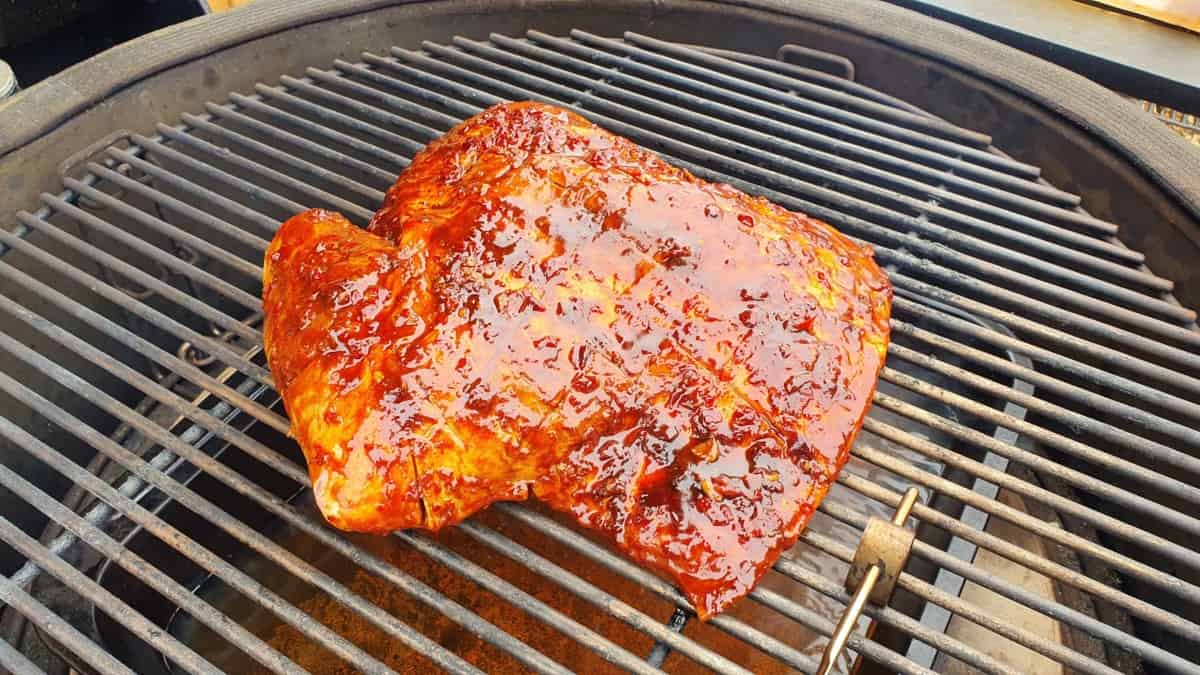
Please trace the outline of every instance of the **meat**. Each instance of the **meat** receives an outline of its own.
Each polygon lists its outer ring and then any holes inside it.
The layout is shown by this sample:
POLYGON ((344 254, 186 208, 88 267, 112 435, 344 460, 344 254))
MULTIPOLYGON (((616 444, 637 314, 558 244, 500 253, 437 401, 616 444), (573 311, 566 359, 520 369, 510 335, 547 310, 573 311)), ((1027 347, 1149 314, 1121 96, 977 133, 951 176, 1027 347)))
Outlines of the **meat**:
POLYGON ((453 526, 494 501, 536 497, 606 535, 625 553, 672 576, 705 619, 748 592, 783 550, 794 543, 844 463, 871 399, 888 343, 891 287, 869 252, 824 224, 723 185, 709 184, 571 113, 536 103, 511 103, 490 108, 429 145, 399 178, 365 232, 333 212, 311 210, 284 222, 267 252, 264 276, 265 352, 309 466, 317 502, 329 522, 342 529, 373 532, 453 526))

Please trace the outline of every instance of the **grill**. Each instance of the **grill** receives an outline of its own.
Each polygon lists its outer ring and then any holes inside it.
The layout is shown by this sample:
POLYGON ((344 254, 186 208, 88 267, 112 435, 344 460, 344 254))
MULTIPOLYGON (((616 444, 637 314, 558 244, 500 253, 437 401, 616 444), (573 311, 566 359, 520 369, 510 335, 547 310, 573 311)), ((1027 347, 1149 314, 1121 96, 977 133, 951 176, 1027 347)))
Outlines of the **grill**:
POLYGON ((104 138, 64 170, 61 188, 0 233, 0 346, 1 436, 22 452, 0 469, 0 487, 51 522, 39 538, 11 518, 0 519, 0 539, 23 564, 0 580, 7 641, 0 640, 0 663, 15 673, 40 672, 47 650, 84 672, 270 672, 517 669, 558 673, 608 666, 630 671, 811 672, 849 596, 841 583, 869 516, 887 516, 911 485, 921 492, 910 521, 918 540, 889 607, 869 606, 838 667, 883 672, 1012 672, 1002 653, 1015 642, 1035 660, 1081 672, 1200 672, 1200 505, 1199 358, 1196 314, 1171 296, 1173 285, 1117 239, 1118 225, 1088 214, 1078 196, 1040 179, 1040 169, 993 148, 990 139, 856 81, 844 56, 794 46, 773 59, 629 33, 617 38, 579 31, 423 42, 314 67, 204 105, 147 135, 122 130, 104 138), (501 504, 444 536, 402 531, 386 539, 347 535, 326 527, 310 502, 307 476, 261 354, 259 283, 262 253, 280 220, 309 206, 330 207, 364 225, 412 154, 454 124, 495 102, 533 98, 561 105, 662 154, 676 165, 822 219, 873 247, 896 287, 892 345, 876 399, 850 462, 799 544, 736 610, 700 624, 677 589, 533 504, 501 504))

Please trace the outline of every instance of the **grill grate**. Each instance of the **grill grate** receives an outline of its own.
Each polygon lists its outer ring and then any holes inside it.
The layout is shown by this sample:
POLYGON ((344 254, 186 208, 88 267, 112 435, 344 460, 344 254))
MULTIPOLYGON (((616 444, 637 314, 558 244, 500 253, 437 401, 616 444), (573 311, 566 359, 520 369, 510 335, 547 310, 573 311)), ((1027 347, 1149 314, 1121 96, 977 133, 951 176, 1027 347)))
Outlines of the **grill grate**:
MULTIPOLYGON (((721 54, 629 33, 620 41, 579 32, 560 38, 532 31, 521 40, 502 36, 401 49, 262 85, 147 137, 131 133, 85 164, 86 171, 0 236, 4 315, 0 352, 39 381, 0 372, 0 390, 24 412, 0 417, 0 435, 57 472, 90 499, 74 510, 12 468, 0 466, 0 484, 63 528, 40 542, 0 518, 0 539, 30 562, 0 583, 0 601, 32 622, 57 648, 99 672, 133 672, 110 638, 62 617, 53 602, 28 591, 30 582, 51 580, 113 624, 184 672, 217 672, 214 655, 183 638, 173 608, 257 665, 274 672, 303 672, 279 641, 232 615, 206 584, 221 584, 357 670, 389 673, 389 663, 311 612, 275 582, 284 577, 317 590, 381 633, 452 672, 478 672, 476 665, 346 581, 345 560, 533 672, 570 672, 580 657, 553 652, 379 550, 378 544, 328 529, 299 490, 308 484, 260 353, 259 261, 277 222, 307 206, 328 206, 364 224, 411 155, 458 121, 501 99, 541 99, 575 110, 708 179, 723 181, 830 222, 875 247, 897 290, 889 364, 853 460, 802 540, 803 556, 784 558, 741 610, 698 625, 675 588, 530 506, 507 504, 459 528, 459 537, 541 580, 525 586, 465 552, 462 542, 397 532, 403 547, 623 669, 644 673, 700 665, 724 673, 786 666, 811 673, 839 608, 848 598, 839 581, 867 518, 894 508, 908 484, 923 488, 913 515, 920 534, 897 607, 866 609, 880 629, 854 633, 848 648, 889 671, 923 674, 955 662, 996 674, 1011 668, 949 627, 956 616, 1081 673, 1113 673, 1125 667, 1087 637, 1164 672, 1200 673, 1200 552, 1199 487, 1200 359, 1196 315, 1169 296, 1171 285, 1115 239, 1116 226, 1084 213, 1077 197, 1038 180, 1038 169, 990 149, 988 138, 854 86, 766 70, 721 54), (1086 639, 1059 642, 965 597, 968 581, 1051 619, 1086 639), (975 562, 980 549, 1052 580, 1086 602, 1040 595, 975 562), (632 640, 545 598, 551 585, 632 629, 632 640), (332 570, 301 553, 279 526, 345 559, 332 570), (1035 551, 990 532, 991 517, 1014 525, 1044 544, 1035 551), (115 591, 113 565, 155 594, 157 605, 115 591), (112 562, 97 579, 80 572, 71 553, 84 550, 112 562), (1002 491, 1059 515, 1050 521, 1001 498, 1002 491), (637 598, 591 578, 601 569, 635 589, 637 598), (86 468, 71 458, 79 443, 106 460, 86 468), (228 553, 242 550, 276 572, 262 575, 228 553), (274 530, 245 514, 262 511, 274 530), (510 535, 529 530, 540 545, 510 535)), ((0 639, 0 662, 14 672, 37 672, 29 660, 0 639)))

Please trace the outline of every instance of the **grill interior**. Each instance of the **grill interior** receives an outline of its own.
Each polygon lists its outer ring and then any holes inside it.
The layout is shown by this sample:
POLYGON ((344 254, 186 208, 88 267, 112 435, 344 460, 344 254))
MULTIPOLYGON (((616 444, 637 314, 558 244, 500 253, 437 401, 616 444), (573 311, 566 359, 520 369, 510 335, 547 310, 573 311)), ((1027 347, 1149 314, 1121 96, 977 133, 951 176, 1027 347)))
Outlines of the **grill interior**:
MULTIPOLYGON (((923 490, 912 521, 920 539, 890 608, 869 607, 842 663, 889 672, 1011 672, 999 651, 1022 648, 1078 672, 1200 672, 1199 459, 1200 338, 1193 313, 1171 297, 1172 284, 1116 239, 1117 225, 1088 215, 1076 196, 1039 180, 1039 169, 990 147, 990 139, 824 69, 628 34, 619 40, 581 32, 559 37, 532 31, 523 36, 424 44, 310 69, 211 104, 150 136, 116 133, 10 231, 2 231, 0 354, 15 367, 0 374, 0 435, 27 453, 0 470, 0 485, 54 523, 39 539, 0 519, 0 539, 26 564, 0 581, 0 598, 42 643, 86 672, 235 672, 488 670, 585 671, 611 667, 634 671, 811 672, 847 597, 840 584, 868 515, 887 515, 910 484, 923 490), (796 548, 736 610, 700 625, 677 590, 533 504, 501 505, 445 535, 348 536, 324 526, 304 488, 309 482, 260 354, 261 255, 280 220, 311 205, 333 208, 364 225, 396 174, 424 144, 491 103, 534 98, 567 107, 695 172, 820 218, 874 247, 897 290, 889 363, 852 461, 796 548), (986 555, 1048 582, 1054 592, 1042 594, 980 562, 986 555), (1053 622, 1057 637, 998 609, 997 595, 1053 622), (51 466, 62 489, 27 477, 51 466), (999 536, 996 521, 1023 536, 999 536)), ((0 640, 0 662, 15 672, 37 672, 27 656, 0 640)))

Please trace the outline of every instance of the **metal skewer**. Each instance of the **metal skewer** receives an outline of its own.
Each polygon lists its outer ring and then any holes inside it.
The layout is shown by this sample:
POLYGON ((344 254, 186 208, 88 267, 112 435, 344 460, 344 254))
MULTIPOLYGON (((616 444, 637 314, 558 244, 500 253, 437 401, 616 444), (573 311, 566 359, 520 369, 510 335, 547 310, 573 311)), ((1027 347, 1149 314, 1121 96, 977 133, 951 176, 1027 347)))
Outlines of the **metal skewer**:
POLYGON ((896 580, 904 566, 915 534, 903 527, 918 497, 918 490, 911 486, 903 496, 890 522, 872 518, 865 531, 846 580, 848 591, 857 581, 857 588, 835 628, 816 671, 817 675, 828 675, 847 643, 868 600, 884 605, 890 599, 896 580), (882 578, 885 582, 884 586, 876 588, 882 578))

